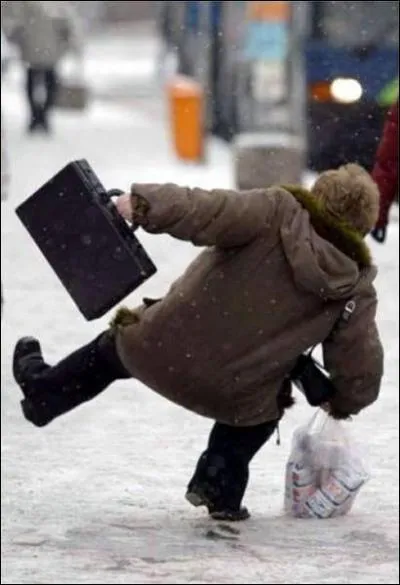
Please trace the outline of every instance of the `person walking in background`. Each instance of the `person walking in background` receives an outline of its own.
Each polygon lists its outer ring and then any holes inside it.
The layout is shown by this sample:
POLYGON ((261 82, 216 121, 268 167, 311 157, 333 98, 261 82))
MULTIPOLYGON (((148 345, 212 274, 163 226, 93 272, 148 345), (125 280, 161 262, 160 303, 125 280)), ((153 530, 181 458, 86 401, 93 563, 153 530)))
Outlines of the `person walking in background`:
POLYGON ((399 138, 398 133, 398 108, 399 106, 398 101, 389 109, 385 123, 382 135, 377 151, 374 166, 372 172, 372 177, 377 184, 380 192, 380 209, 378 221, 371 235, 377 242, 382 243, 386 240, 386 235, 389 218, 390 209, 398 194, 398 142, 399 138))
POLYGON ((50 131, 49 112, 56 102, 57 82, 57 68, 62 57, 71 49, 79 53, 80 47, 79 23, 75 11, 69 2, 57 1, 36 1, 27 0, 23 1, 2 2, 2 23, 6 36, 19 47, 22 59, 26 66, 26 94, 30 109, 29 133, 38 130, 50 131))

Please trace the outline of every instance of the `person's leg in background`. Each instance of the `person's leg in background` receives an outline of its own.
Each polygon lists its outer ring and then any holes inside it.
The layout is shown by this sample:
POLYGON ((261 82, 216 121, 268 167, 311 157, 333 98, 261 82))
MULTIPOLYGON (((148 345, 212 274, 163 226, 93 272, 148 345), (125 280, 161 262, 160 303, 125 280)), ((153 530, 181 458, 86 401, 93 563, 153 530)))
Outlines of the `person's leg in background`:
POLYGON ((56 101, 57 85, 58 85, 57 76, 55 68, 49 68, 44 71, 44 81, 46 93, 43 108, 43 112, 42 125, 45 130, 48 131, 50 130, 49 119, 49 113, 54 106, 56 101))
POLYGON ((40 125, 42 105, 38 96, 40 92, 40 88, 42 81, 42 71, 36 67, 28 66, 26 72, 26 93, 30 111, 30 120, 28 130, 31 132, 35 131, 40 125))

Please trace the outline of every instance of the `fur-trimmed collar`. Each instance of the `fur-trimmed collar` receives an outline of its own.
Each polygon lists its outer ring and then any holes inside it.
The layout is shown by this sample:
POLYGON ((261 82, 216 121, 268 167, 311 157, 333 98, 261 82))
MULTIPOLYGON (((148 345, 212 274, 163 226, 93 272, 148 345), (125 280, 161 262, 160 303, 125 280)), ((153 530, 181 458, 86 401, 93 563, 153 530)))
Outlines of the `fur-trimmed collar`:
POLYGON ((323 207, 310 191, 300 186, 294 185, 282 185, 282 188, 291 193, 295 198, 308 212, 310 216, 312 225, 319 236, 331 243, 347 256, 358 263, 359 267, 368 267, 372 265, 371 253, 362 236, 353 229, 346 223, 337 219, 326 213, 323 207))

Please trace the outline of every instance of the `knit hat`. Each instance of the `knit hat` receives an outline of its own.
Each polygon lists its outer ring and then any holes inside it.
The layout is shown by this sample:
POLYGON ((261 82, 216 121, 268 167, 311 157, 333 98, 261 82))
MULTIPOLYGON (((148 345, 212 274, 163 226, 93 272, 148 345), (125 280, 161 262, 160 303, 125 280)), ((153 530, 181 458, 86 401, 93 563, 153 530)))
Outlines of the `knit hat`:
POLYGON ((336 219, 344 222, 363 236, 367 235, 374 227, 378 218, 380 197, 378 188, 368 172, 358 164, 347 164, 335 170, 331 170, 321 173, 317 179, 312 189, 312 193, 317 197, 327 213, 336 219))

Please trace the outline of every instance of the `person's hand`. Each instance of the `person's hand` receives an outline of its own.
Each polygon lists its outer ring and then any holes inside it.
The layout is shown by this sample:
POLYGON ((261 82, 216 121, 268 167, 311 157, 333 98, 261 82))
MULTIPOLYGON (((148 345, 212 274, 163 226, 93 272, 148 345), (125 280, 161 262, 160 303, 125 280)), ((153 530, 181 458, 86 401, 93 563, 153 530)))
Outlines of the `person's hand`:
POLYGON ((371 232, 371 237, 376 241, 379 243, 384 243, 386 239, 386 233, 387 229, 386 226, 382 226, 384 227, 375 227, 371 232))
POLYGON ((132 222, 133 212, 132 202, 132 198, 131 194, 123 194, 116 198, 114 202, 120 215, 128 222, 132 222))

